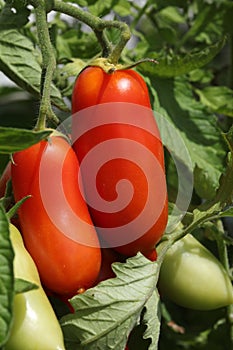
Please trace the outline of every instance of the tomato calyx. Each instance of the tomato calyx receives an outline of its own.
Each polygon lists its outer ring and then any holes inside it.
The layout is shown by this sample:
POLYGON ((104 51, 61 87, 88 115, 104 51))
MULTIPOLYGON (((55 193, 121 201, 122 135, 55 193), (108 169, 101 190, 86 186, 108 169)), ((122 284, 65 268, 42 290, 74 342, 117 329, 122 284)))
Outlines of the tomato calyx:
POLYGON ((52 137, 60 137, 64 139, 69 145, 71 142, 71 141, 69 137, 69 135, 67 135, 58 130, 51 128, 45 128, 43 129, 52 132, 44 139, 50 143, 52 137))
POLYGON ((99 67, 103 69, 105 73, 110 74, 111 74, 118 70, 125 70, 130 69, 136 67, 136 66, 146 62, 150 62, 156 64, 159 62, 154 59, 150 58, 145 58, 138 61, 127 64, 114 64, 110 62, 108 58, 100 57, 99 57, 88 63, 86 67, 91 66, 99 67))

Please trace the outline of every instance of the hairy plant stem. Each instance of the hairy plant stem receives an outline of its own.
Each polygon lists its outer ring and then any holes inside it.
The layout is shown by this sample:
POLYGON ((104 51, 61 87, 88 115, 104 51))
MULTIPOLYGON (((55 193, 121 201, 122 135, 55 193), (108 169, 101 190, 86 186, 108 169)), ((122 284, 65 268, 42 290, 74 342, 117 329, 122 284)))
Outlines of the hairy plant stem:
POLYGON ((58 0, 54 0, 53 6, 53 10, 66 14, 75 18, 79 20, 87 25, 93 30, 97 37, 103 49, 103 55, 108 57, 108 61, 113 64, 117 64, 120 57, 121 53, 131 36, 130 30, 127 24, 123 22, 117 21, 107 21, 95 16, 88 12, 82 10, 68 3, 58 0), (117 28, 121 33, 117 42, 113 48, 107 37, 104 31, 111 28, 117 28))
POLYGON ((94 32, 102 48, 104 57, 106 57, 109 63, 116 65, 121 55, 123 49, 130 38, 131 34, 129 28, 125 23, 117 21, 106 21, 72 5, 59 0, 45 1, 47 0, 30 0, 30 4, 35 8, 36 22, 39 45, 41 50, 42 56, 41 92, 40 90, 41 99, 38 119, 34 130, 43 130, 46 126, 46 119, 48 118, 52 120, 56 123, 58 123, 58 119, 52 109, 50 97, 53 75, 56 68, 56 60, 54 50, 50 38, 47 21, 47 12, 53 10, 73 17, 88 25, 94 32), (113 47, 111 42, 108 40, 105 29, 116 28, 121 32, 118 42, 113 47))
POLYGON ((35 10, 37 31, 39 44, 41 50, 42 56, 42 62, 41 85, 41 92, 40 90, 41 99, 39 112, 39 116, 34 130, 43 130, 46 126, 46 118, 48 117, 58 123, 58 120, 52 109, 50 99, 51 85, 55 68, 56 68, 56 61, 54 51, 50 39, 48 27, 47 23, 46 2, 45 0, 41 0, 39 1, 32 1, 32 5, 34 6, 35 10))

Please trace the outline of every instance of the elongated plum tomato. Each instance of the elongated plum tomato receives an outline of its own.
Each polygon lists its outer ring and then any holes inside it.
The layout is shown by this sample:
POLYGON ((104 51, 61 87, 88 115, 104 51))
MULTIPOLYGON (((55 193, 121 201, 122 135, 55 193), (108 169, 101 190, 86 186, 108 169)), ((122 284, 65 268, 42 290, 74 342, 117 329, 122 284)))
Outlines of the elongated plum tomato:
POLYGON ((164 167, 164 160, 163 147, 155 119, 152 112, 147 87, 143 79, 135 70, 117 70, 111 74, 106 73, 99 67, 87 67, 78 76, 74 86, 72 97, 72 138, 73 146, 80 163, 86 197, 93 222, 101 239, 120 253, 130 257, 140 251, 148 257, 153 252, 155 244, 159 241, 165 230, 168 215, 167 206, 167 194, 164 167), (101 199, 96 201, 96 191, 101 199))
POLYGON ((233 289, 231 281, 224 268, 217 258, 198 241, 191 234, 187 234, 185 237, 175 243, 167 252, 161 267, 158 286, 163 296, 167 297, 178 305, 192 309, 203 310, 211 310, 226 306, 233 303, 233 289))
POLYGON ((14 260, 14 274, 16 278, 20 278, 32 283, 36 284, 38 288, 33 290, 18 294, 14 296, 13 312, 14 312, 13 324, 11 329, 9 338, 4 347, 5 350, 29 350, 33 349, 60 350, 65 350, 64 345, 62 331, 56 316, 52 307, 42 287, 37 269, 28 251, 26 250, 20 233, 14 225, 10 224, 10 236, 15 255, 14 260))
POLYGON ((91 287, 98 275, 101 263, 101 254, 97 235, 90 218, 86 204, 81 194, 78 179, 79 165, 73 149, 63 137, 51 136, 48 141, 42 141, 28 148, 13 155, 14 163, 12 167, 12 184, 16 202, 26 196, 31 195, 21 206, 19 210, 19 218, 24 241, 27 249, 36 263, 43 285, 48 289, 59 294, 73 296, 78 289, 91 287))

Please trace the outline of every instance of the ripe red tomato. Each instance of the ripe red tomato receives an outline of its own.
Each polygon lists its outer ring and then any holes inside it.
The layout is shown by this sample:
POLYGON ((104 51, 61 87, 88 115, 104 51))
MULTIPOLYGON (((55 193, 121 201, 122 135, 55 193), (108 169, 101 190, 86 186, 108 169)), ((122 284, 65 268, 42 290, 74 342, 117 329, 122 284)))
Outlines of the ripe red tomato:
POLYGON ((98 238, 89 215, 88 209, 78 186, 78 179, 79 165, 74 151, 63 137, 51 136, 48 142, 42 141, 28 148, 13 155, 14 163, 12 167, 12 184, 16 202, 27 195, 32 195, 22 205, 19 210, 19 218, 24 241, 27 249, 36 263, 42 282, 47 289, 59 294, 72 296, 81 288, 87 289, 93 285, 99 273, 101 262, 101 255, 98 238))
POLYGON ((100 67, 88 67, 83 70, 76 80, 72 97, 72 112, 74 113, 87 107, 110 102, 128 102, 137 104, 151 108, 147 87, 143 79, 136 71, 128 69, 129 70, 118 70, 110 74, 105 73, 100 67))
POLYGON ((110 74, 106 73, 99 67, 88 67, 81 72, 75 83, 72 98, 72 134, 73 146, 80 163, 86 197, 92 219, 100 238, 105 242, 107 247, 113 247, 119 252, 127 256, 135 255, 139 251, 146 255, 150 254, 165 231, 168 214, 166 181, 165 179, 163 147, 155 119, 152 112, 147 87, 142 77, 136 72, 132 70, 118 70, 110 74))

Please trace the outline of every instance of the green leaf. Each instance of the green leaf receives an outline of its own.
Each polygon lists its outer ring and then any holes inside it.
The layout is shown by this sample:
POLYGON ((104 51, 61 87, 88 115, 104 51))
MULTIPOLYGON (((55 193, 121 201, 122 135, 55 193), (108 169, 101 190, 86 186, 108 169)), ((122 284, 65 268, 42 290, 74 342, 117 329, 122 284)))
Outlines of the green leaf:
POLYGON ((32 131, 34 130, 21 129, 6 127, 0 127, 0 153, 13 153, 29 147, 44 139, 50 135, 52 131, 53 130, 32 131))
POLYGON ((77 58, 78 59, 73 58, 70 62, 66 64, 61 68, 60 72, 65 78, 74 77, 78 76, 78 75, 81 71, 86 65, 85 61, 82 60, 77 58))
POLYGON ((39 286, 34 283, 28 281, 20 278, 16 278, 15 281, 15 293, 19 294, 20 293, 24 293, 29 291, 34 290, 39 288, 39 286))
MULTIPOLYGON (((64 335, 66 341, 66 345, 69 350, 79 349, 98 350, 106 349, 122 350, 126 344, 129 334, 136 323, 145 305, 150 298, 157 283, 158 274, 157 263, 153 263, 143 257, 140 253, 134 257, 129 259, 124 263, 114 263, 112 267, 117 277, 101 282, 95 287, 87 290, 85 293, 78 295, 70 300, 76 312, 63 317, 61 320, 61 324, 64 335)), ((149 328, 154 328, 153 323, 157 319, 152 319, 149 328)))
POLYGON ((152 75, 157 76, 163 78, 169 78, 189 73, 193 70, 201 67, 205 65, 211 61, 217 55, 224 45, 226 41, 225 37, 213 45, 208 46, 204 49, 200 51, 196 52, 191 52, 183 56, 179 56, 174 54, 168 55, 164 58, 154 57, 158 60, 159 64, 155 65, 150 63, 144 63, 137 67, 139 70, 146 75, 152 75))
POLYGON ((8 95, 15 92, 18 92, 22 89, 17 88, 19 87, 13 86, 0 86, 0 94, 1 98, 4 97, 4 98, 8 95))
POLYGON ((176 23, 181 24, 185 22, 185 19, 183 15, 182 17, 180 10, 179 12, 179 8, 172 6, 167 6, 159 12, 160 17, 162 17, 165 22, 172 22, 176 23))
MULTIPOLYGON (((78 59, 73 58, 70 62, 66 64, 61 68, 59 72, 60 76, 68 80, 70 79, 68 78, 76 78, 78 75, 87 64, 83 60, 76 58, 78 59)), ((73 79, 71 79, 71 82, 62 90, 63 96, 72 96, 73 89, 74 85, 73 79)))
POLYGON ((56 39, 56 46, 59 59, 68 58, 70 61, 72 58, 85 59, 93 59, 93 57, 101 52, 101 47, 94 33, 92 32, 88 33, 82 32, 77 36, 77 29, 69 29, 61 35, 58 35, 56 39))
POLYGON ((0 203, 0 347, 6 342, 8 337, 9 331, 12 321, 13 300, 14 294, 14 286, 13 263, 14 254, 9 235, 9 225, 7 217, 2 205, 0 203))
POLYGON ((196 69, 190 72, 189 74, 189 78, 191 82, 199 82, 203 84, 210 84, 213 79, 213 72, 209 69, 203 68, 199 68, 201 69, 196 69))
POLYGON ((16 28, 20 28, 27 24, 29 20, 29 16, 31 11, 27 8, 26 3, 27 2, 21 2, 13 0, 7 0, 5 5, 0 14, 0 30, 7 29, 16 28))
MULTIPOLYGON (((38 54, 31 41, 26 37, 16 30, 12 29, 10 30, 2 30, 0 38, 0 70, 10 79, 18 85, 18 86, 39 98, 40 94, 41 67, 36 56, 38 54)), ((67 107, 64 102, 58 89, 52 83, 51 90, 51 97, 52 103, 62 110, 67 110, 67 107)))
POLYGON ((210 86, 201 90, 197 89, 195 90, 198 95, 199 95, 200 99, 201 102, 205 105, 212 111, 216 113, 224 114, 230 117, 233 117, 233 90, 232 90, 225 86, 210 86))
MULTIPOLYGON (((19 208, 27 199, 31 197, 30 195, 23 197, 22 199, 18 201, 11 207, 7 213, 7 216, 9 220, 15 216, 16 215, 19 208)), ((7 190, 8 192, 8 187, 10 187, 11 192, 12 190, 12 183, 10 180, 7 184, 7 190)))
POLYGON ((198 207, 194 209, 193 214, 193 220, 191 224, 187 228, 186 226, 186 231, 189 233, 195 228, 201 225, 207 221, 218 218, 229 216, 231 216, 233 212, 232 208, 233 194, 233 160, 232 155, 230 155, 225 172, 222 175, 219 182, 219 186, 215 197, 212 199, 205 202, 198 207))
POLYGON ((213 16, 216 12, 216 7, 214 6, 205 6, 197 15, 190 29, 186 33, 183 37, 180 43, 180 45, 183 45, 188 39, 196 36, 202 31, 212 18, 213 16))
POLYGON ((129 2, 126 0, 119 0, 115 6, 114 6, 113 10, 118 14, 123 17, 128 16, 132 13, 132 11, 131 7, 130 2, 129 2))
POLYGON ((177 77, 173 80, 163 79, 152 79, 152 84, 158 95, 160 107, 155 100, 154 110, 159 112, 163 117, 172 123, 176 132, 168 133, 162 138, 165 143, 167 142, 172 152, 177 149, 177 154, 181 154, 187 151, 191 159, 191 163, 195 167, 194 176, 194 182, 195 190, 201 198, 209 199, 214 197, 219 184, 219 179, 224 168, 223 163, 226 153, 225 146, 222 135, 218 129, 215 117, 207 112, 203 105, 195 99, 191 86, 185 76, 181 77, 177 77), (180 144, 179 139, 183 140, 186 149, 178 150, 180 144), (179 138, 175 135, 178 134, 179 138))
POLYGON ((102 17, 108 14, 109 14, 109 12, 117 2, 117 0, 104 0, 106 1, 100 0, 98 0, 93 3, 93 4, 88 7, 90 12, 94 15, 100 17, 102 17))
POLYGON ((147 327, 144 333, 144 334, 143 338, 146 339, 150 338, 151 342, 150 347, 149 345, 148 350, 158 349, 158 344, 160 332, 160 314, 159 301, 160 303, 159 295, 157 290, 155 290, 148 301, 147 302, 145 306, 145 312, 143 315, 143 321, 146 325, 147 327))
POLYGON ((224 217, 233 217, 233 207, 232 207, 230 208, 229 208, 219 214, 219 218, 224 217))
POLYGON ((223 134, 223 136, 225 140, 232 155, 233 157, 233 124, 228 131, 228 132, 223 134))

